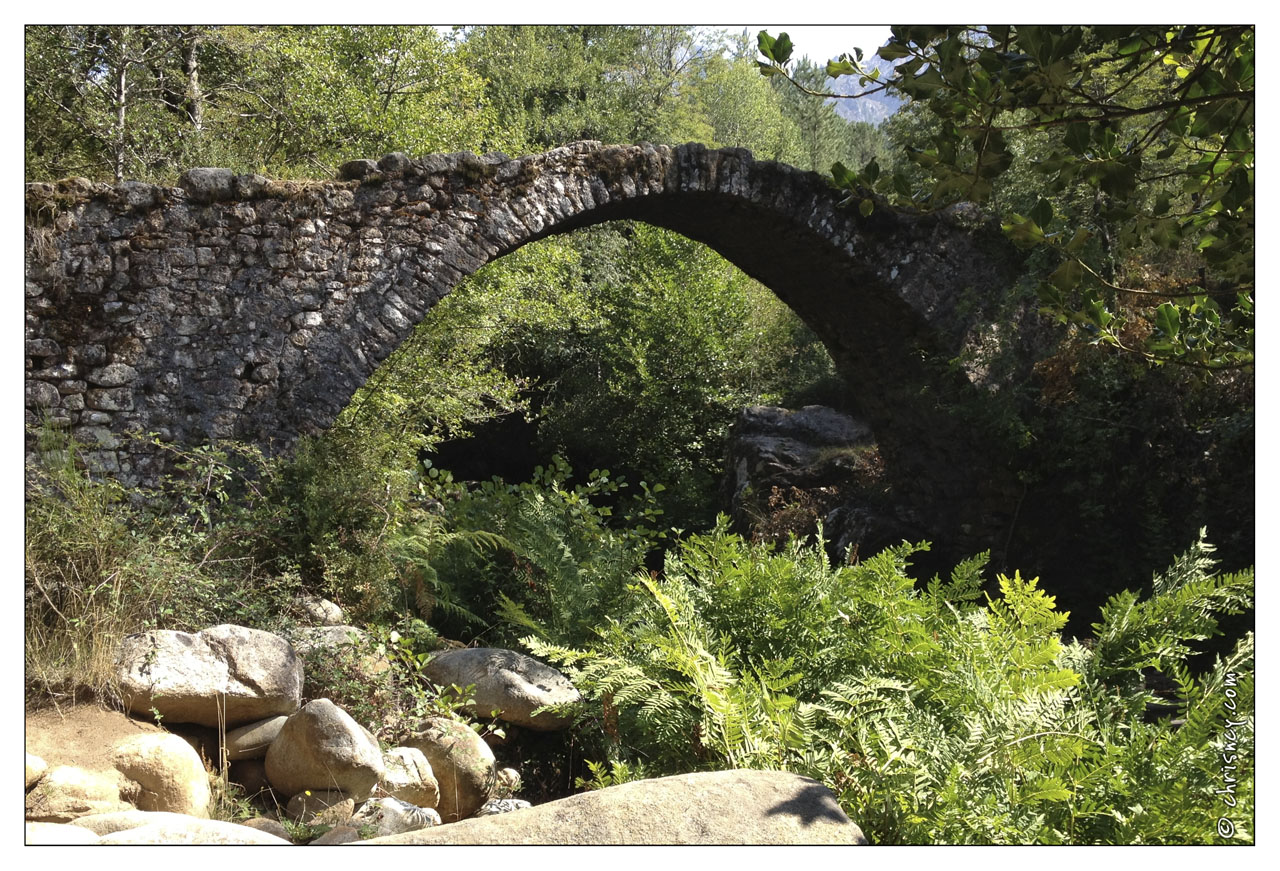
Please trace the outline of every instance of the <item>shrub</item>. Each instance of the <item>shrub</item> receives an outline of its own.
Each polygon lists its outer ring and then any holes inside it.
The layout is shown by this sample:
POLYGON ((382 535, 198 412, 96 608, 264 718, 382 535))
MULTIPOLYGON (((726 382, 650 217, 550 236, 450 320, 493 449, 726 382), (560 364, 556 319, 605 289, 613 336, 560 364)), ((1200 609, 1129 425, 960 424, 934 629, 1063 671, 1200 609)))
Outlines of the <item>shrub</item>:
POLYGON ((95 478, 86 471, 82 447, 62 432, 46 426, 36 436, 36 460, 27 467, 24 620, 24 655, 30 700, 85 691, 110 698, 114 658, 123 635, 155 628, 195 631, 223 622, 276 630, 286 624, 286 606, 298 590, 297 574, 261 562, 264 504, 231 492, 252 480, 237 472, 228 450, 208 449, 182 454, 179 467, 159 491, 131 493, 115 480, 95 478))
POLYGON ((329 699, 356 720, 377 733, 382 724, 394 718, 398 705, 395 676, 385 654, 372 640, 363 639, 347 644, 309 646, 302 651, 304 682, 303 690, 304 702, 319 698, 329 699))
POLYGON ((739 766, 793 770, 823 780, 873 841, 880 843, 1213 843, 1226 748, 1242 759, 1234 786, 1236 841, 1253 839, 1245 827, 1252 818, 1252 634, 1202 677, 1188 672, 1189 642, 1217 633, 1217 615, 1239 613, 1252 602, 1252 573, 1215 575, 1204 538, 1154 582, 1150 597, 1124 593, 1108 602, 1093 645, 1061 638, 1066 617, 1033 578, 998 576, 999 595, 983 596, 980 558, 960 565, 946 583, 936 578, 920 590, 907 573, 912 546, 896 547, 854 566, 829 569, 819 548, 794 544, 781 551, 744 542, 722 526, 706 536, 691 536, 668 558, 664 576, 637 575, 626 607, 602 625, 595 642, 574 648, 531 636, 524 641, 533 654, 558 661, 595 707, 586 716, 595 734, 608 736, 595 751, 613 763, 642 761, 653 775, 739 766), (1177 717, 1151 720, 1141 669, 1154 667, 1177 682, 1177 717), (1242 726, 1227 736, 1226 713, 1242 726))

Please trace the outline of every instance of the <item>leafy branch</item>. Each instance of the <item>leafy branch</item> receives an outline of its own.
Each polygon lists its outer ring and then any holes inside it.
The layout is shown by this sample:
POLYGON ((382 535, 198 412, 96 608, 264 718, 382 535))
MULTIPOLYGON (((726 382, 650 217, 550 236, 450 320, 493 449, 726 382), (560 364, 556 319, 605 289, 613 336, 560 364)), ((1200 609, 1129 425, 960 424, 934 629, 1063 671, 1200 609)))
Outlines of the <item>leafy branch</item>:
POLYGON ((859 172, 833 165, 832 179, 865 214, 874 206, 865 188, 873 186, 897 205, 929 212, 958 201, 988 202, 1010 169, 1026 160, 1016 146, 1019 137, 1034 131, 1046 137, 1028 170, 1041 176, 1044 194, 1031 215, 1006 214, 1003 227, 1021 248, 1056 247, 1069 255, 1046 280, 1040 293, 1047 314, 1085 326, 1095 340, 1154 364, 1173 363, 1211 371, 1249 367, 1253 358, 1253 193, 1254 41, 1251 27, 942 27, 915 25, 893 28, 893 38, 877 51, 879 58, 896 64, 888 77, 866 68, 860 48, 827 65, 828 77, 858 76, 863 92, 845 96, 801 85, 787 68, 795 50, 787 34, 758 36, 761 74, 782 77, 808 95, 845 99, 889 89, 910 101, 904 111, 931 116, 936 125, 928 143, 907 145, 907 165, 934 181, 920 189, 903 166, 884 176, 873 162, 859 172), (1126 287, 1110 278, 1105 259, 1117 237, 1176 251, 1201 264, 1197 281, 1171 275, 1174 290, 1126 287), (1202 290, 1210 283, 1232 288, 1238 302, 1223 312, 1202 290), (1068 193, 1081 189, 1097 191, 1093 215, 1066 206, 1068 193), (1122 309, 1086 282, 1135 302, 1162 300, 1156 307, 1122 309), (1147 339, 1121 338, 1134 315, 1148 322, 1147 339), (1096 236, 1104 246, 1103 257, 1088 243, 1096 236), (1050 233, 1051 221, 1065 227, 1050 233))

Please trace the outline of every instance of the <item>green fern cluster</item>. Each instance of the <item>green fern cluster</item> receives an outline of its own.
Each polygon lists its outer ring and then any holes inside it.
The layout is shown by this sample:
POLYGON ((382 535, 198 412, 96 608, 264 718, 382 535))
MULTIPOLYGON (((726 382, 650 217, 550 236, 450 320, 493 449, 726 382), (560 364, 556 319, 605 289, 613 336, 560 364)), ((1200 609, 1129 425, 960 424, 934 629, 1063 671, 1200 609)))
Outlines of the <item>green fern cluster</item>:
POLYGON ((607 470, 592 472, 586 483, 569 485, 570 469, 563 461, 554 460, 546 467, 539 467, 531 482, 509 485, 495 479, 461 495, 449 510, 451 537, 433 561, 435 574, 448 578, 459 599, 473 603, 483 623, 492 623, 490 641, 505 644, 528 632, 574 645, 590 640, 597 625, 621 606, 626 584, 643 563, 645 554, 658 537, 648 525, 655 512, 649 488, 641 481, 641 496, 623 500, 626 481, 611 478, 607 470), (470 540, 478 529, 487 530, 489 548, 477 549, 470 540))
POLYGON ((918 590, 908 573, 913 546, 902 545, 855 566, 830 569, 819 550, 794 544, 782 551, 749 544, 721 528, 683 541, 660 575, 637 574, 623 608, 604 622, 589 645, 557 642, 548 631, 524 640, 533 654, 558 662, 595 706, 582 723, 600 737, 609 763, 642 764, 651 774, 738 767, 793 770, 824 780, 871 839, 881 843, 1221 843, 1216 820, 1228 811, 1236 842, 1252 840, 1252 635, 1205 675, 1195 678, 1188 669, 1189 642, 1217 633, 1216 615, 1240 612, 1252 602, 1252 573, 1214 575, 1210 547, 1202 540, 1155 581, 1149 597, 1121 594, 1109 601, 1092 645, 1062 639, 1066 617, 1033 578, 998 576, 999 595, 983 596, 980 557, 918 590), (1158 667, 1179 685, 1176 717, 1149 722, 1141 668, 1158 667), (1236 805, 1227 809, 1219 792, 1227 782, 1236 805), (1239 758, 1225 771, 1227 751, 1239 758))
POLYGON ((398 576, 403 596, 402 611, 407 612, 416 611, 423 619, 430 620, 436 612, 472 625, 483 624, 483 619, 462 603, 452 585, 441 576, 436 566, 447 550, 452 548, 474 558, 510 547, 510 543, 503 537, 484 530, 448 530, 438 515, 428 515, 415 523, 407 525, 398 530, 388 543, 388 554, 399 570, 398 576))

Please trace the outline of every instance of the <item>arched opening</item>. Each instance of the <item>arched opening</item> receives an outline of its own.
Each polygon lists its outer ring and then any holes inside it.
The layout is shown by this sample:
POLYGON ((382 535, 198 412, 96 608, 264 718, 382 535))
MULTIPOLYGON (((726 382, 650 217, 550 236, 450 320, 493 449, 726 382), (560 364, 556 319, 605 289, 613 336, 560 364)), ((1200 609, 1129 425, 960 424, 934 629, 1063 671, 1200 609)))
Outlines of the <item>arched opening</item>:
POLYGON ((404 450, 465 480, 527 480, 538 466, 558 455, 582 475, 595 468, 666 488, 660 499, 667 521, 683 528, 705 528, 728 505, 719 497, 726 471, 725 438, 743 408, 758 405, 802 406, 820 403, 851 412, 854 400, 821 341, 774 294, 707 247, 675 233, 638 222, 615 222, 537 241, 484 266, 439 303, 369 379, 334 423, 335 431, 382 426, 400 434, 404 450))
POLYGON ((640 220, 707 245, 771 291, 815 333, 859 399, 859 404, 881 442, 890 476, 903 484, 897 491, 912 504, 904 513, 952 532, 978 516, 1001 518, 973 504, 1007 499, 999 486, 980 492, 974 478, 990 481, 980 454, 991 447, 980 433, 968 432, 955 406, 980 398, 963 371, 950 364, 982 310, 965 309, 963 299, 977 283, 1000 279, 1003 261, 980 248, 971 231, 936 216, 913 218, 884 211, 867 216, 839 207, 837 195, 815 174, 752 160, 746 152, 687 146, 673 149, 579 143, 522 160, 458 155, 407 163, 380 188, 361 185, 353 200, 364 229, 345 245, 351 264, 371 264, 371 281, 312 338, 269 400, 246 409, 244 432, 313 433, 326 429, 376 366, 396 349, 431 306, 479 268, 532 242, 614 220, 640 220))

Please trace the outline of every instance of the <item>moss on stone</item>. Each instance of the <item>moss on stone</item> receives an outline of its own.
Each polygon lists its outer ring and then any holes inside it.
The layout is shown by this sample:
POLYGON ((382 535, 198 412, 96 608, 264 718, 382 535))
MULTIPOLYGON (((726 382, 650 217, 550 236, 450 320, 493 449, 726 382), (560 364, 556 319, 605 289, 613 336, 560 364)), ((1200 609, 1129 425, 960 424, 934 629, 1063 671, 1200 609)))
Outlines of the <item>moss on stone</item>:
POLYGON ((458 157, 457 167, 459 172, 468 183, 475 184, 493 179, 497 172, 497 167, 493 164, 487 162, 471 152, 461 152, 458 157))

